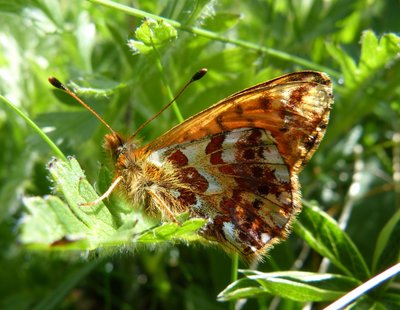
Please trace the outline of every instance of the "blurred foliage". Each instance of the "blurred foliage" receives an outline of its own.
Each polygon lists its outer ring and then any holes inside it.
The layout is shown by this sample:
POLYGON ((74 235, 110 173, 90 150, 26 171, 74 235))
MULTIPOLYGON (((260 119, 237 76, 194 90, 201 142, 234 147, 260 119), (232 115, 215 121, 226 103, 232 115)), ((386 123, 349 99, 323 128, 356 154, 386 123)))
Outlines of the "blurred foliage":
MULTIPOLYGON (((0 138, 2 146, 0 154, 0 262, 0 308, 5 309, 81 309, 104 308, 144 309, 155 308, 224 309, 233 306, 236 298, 250 298, 237 304, 241 308, 301 309, 306 302, 315 302, 317 307, 326 304, 399 261, 400 233, 400 47, 398 14, 400 7, 398 0, 266 1, 121 1, 117 3, 104 0, 79 1, 20 0, 16 1, 0 1, 0 95, 0 138), (207 76, 190 87, 178 101, 180 112, 187 118, 234 92, 285 73, 303 69, 321 70, 330 74, 334 82, 335 103, 325 139, 301 176, 303 198, 319 206, 319 211, 307 203, 289 239, 271 250, 267 258, 252 270, 244 263, 238 280, 231 283, 231 259, 219 249, 194 242, 192 232, 201 224, 183 218, 183 226, 158 226, 158 234, 143 235, 137 247, 130 247, 123 232, 118 240, 100 240, 126 246, 87 251, 90 247, 119 226, 108 212, 118 212, 121 222, 126 212, 126 206, 116 204, 116 208, 102 208, 95 228, 107 233, 85 241, 75 232, 89 228, 80 228, 69 215, 64 201, 51 195, 69 188, 57 188, 50 160, 56 154, 20 115, 7 105, 4 97, 42 129, 65 155, 76 156, 71 174, 79 179, 83 168, 89 181, 84 183, 86 201, 96 195, 89 184, 95 184, 96 192, 105 192, 111 175, 101 163, 108 164, 101 149, 102 137, 108 131, 93 116, 60 91, 54 90, 47 82, 47 76, 56 76, 70 86, 116 130, 129 134, 158 111, 193 74, 201 67, 209 68, 207 76), (67 220, 67 229, 81 246, 70 250, 44 251, 42 247, 26 247, 21 244, 46 236, 46 227, 52 227, 48 242, 58 245, 71 242, 54 233, 59 227, 50 226, 61 217, 67 220), (155 41, 146 41, 150 32, 157 37, 155 41), (66 212, 53 213, 53 205, 66 212), (157 52, 148 48, 149 43, 156 45, 157 52), (177 236, 187 241, 175 242, 177 236)), ((356 301, 353 307, 400 308, 398 285, 393 279, 356 301)), ((139 133, 144 142, 151 141, 176 124, 179 117, 175 109, 168 109, 139 133)))

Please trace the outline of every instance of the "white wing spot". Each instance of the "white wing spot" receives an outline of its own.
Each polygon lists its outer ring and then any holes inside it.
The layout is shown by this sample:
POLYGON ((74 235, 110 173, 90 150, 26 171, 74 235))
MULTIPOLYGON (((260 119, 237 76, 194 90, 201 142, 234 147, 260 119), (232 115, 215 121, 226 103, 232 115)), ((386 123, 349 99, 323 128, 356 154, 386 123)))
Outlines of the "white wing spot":
POLYGON ((160 167, 163 165, 163 161, 161 160, 160 155, 158 151, 154 152, 153 152, 148 156, 148 160, 155 165, 155 166, 160 167))
POLYGON ((197 197, 195 205, 192 205, 192 208, 199 210, 202 209, 203 205, 202 207, 202 203, 200 199, 198 198, 197 197))
POLYGON ((261 239, 262 243, 266 244, 271 238, 267 233, 262 233, 261 235, 261 239))
POLYGON ((286 166, 279 166, 281 167, 276 167, 274 173, 275 176, 278 181, 284 183, 288 183, 290 182, 290 178, 288 168, 287 170, 286 166))
POLYGON ((192 142, 187 143, 189 144, 183 145, 179 148, 181 152, 185 155, 188 160, 188 164, 192 164, 197 161, 198 161, 202 154, 203 153, 198 151, 201 150, 205 150, 209 142, 207 139, 202 141, 203 140, 192 142))
POLYGON ((179 198, 181 195, 179 191, 175 189, 171 189, 170 191, 171 195, 175 198, 179 198))
POLYGON ((215 177, 209 174, 202 170, 198 170, 199 173, 207 180, 208 186, 207 190, 203 193, 207 195, 219 194, 223 192, 223 190, 215 177))
POLYGON ((234 224, 230 222, 224 222, 223 225, 223 230, 224 234, 227 239, 228 240, 233 242, 237 241, 235 239, 234 224))
POLYGON ((222 151, 221 157, 223 162, 226 163, 232 163, 236 162, 235 157, 235 150, 231 148, 229 148, 222 151))
POLYGON ((263 146, 263 158, 264 158, 266 162, 273 164, 283 164, 284 162, 276 146, 274 145, 270 145, 266 146, 263 146))

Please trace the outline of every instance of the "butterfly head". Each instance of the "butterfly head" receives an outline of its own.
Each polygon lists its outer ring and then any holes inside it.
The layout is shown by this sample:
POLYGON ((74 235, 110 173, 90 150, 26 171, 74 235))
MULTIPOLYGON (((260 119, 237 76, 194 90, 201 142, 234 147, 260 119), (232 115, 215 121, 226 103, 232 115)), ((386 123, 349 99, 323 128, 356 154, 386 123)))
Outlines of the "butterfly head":
POLYGON ((114 162, 118 161, 119 158, 121 154, 124 154, 127 150, 127 140, 124 138, 119 134, 115 132, 113 132, 113 133, 105 135, 104 140, 103 148, 104 148, 113 160, 114 162))

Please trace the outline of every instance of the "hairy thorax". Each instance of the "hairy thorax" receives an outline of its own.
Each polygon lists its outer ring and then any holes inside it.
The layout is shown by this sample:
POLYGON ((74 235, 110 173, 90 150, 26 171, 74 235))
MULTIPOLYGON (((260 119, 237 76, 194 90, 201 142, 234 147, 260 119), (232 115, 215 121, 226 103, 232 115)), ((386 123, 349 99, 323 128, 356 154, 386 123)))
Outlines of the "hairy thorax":
POLYGON ((181 191, 188 189, 188 185, 182 182, 176 170, 171 163, 165 162, 159 163, 150 160, 149 152, 142 148, 138 148, 133 141, 126 141, 117 134, 110 134, 105 137, 105 143, 104 148, 110 152, 115 164, 115 177, 122 177, 120 184, 120 190, 135 207, 144 206, 146 213, 151 214, 159 214, 164 218, 174 221, 176 221, 175 214, 182 213, 188 209, 179 198, 181 191))

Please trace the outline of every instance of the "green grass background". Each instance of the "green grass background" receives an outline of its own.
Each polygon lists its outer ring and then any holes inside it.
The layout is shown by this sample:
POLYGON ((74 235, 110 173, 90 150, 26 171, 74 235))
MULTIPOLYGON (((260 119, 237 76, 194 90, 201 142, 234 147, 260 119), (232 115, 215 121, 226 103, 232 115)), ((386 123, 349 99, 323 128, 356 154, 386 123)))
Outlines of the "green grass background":
MULTIPOLYGON (((177 102, 184 119, 234 92, 288 72, 306 69, 325 71, 333 78, 335 101, 325 139, 301 176, 303 198, 317 205, 342 224, 356 250, 350 249, 367 268, 364 275, 372 276, 399 261, 400 231, 400 43, 399 1, 318 1, 124 1, 125 7, 106 1, 0 1, 0 93, 3 97, 0 104, 0 308, 5 309, 115 309, 165 309, 174 308, 197 309, 227 309, 236 303, 217 296, 232 282, 232 259, 220 250, 194 242, 161 242, 157 239, 134 248, 117 241, 113 251, 51 251, 26 247, 27 234, 36 234, 32 227, 26 229, 27 216, 38 210, 23 203, 24 197, 42 197, 52 193, 55 185, 50 179, 46 165, 56 153, 39 136, 6 102, 4 97, 43 130, 65 155, 75 155, 90 183, 104 189, 103 164, 107 163, 101 147, 103 137, 108 130, 88 112, 48 84, 47 77, 53 75, 75 87, 81 96, 117 131, 129 134, 158 111, 183 84, 200 68, 207 67, 210 71, 202 80, 192 85, 177 102), (129 39, 144 41, 149 36, 135 37, 135 32, 148 14, 167 18, 175 29, 155 29, 156 50, 146 45, 136 54, 126 45, 129 39), (176 30, 177 38, 162 40, 167 35, 176 30)), ((340 267, 347 264, 347 258, 328 254, 320 247, 327 239, 315 243, 303 233, 301 227, 309 229, 317 220, 308 221, 306 211, 288 240, 274 248, 264 262, 256 266, 264 275, 274 271, 300 270, 310 272, 321 271, 348 276, 359 284, 367 279, 340 267), (333 263, 323 270, 323 257, 329 257, 333 263)), ((300 309, 308 300, 304 282, 295 290, 302 298, 283 297, 266 282, 256 282, 241 275, 237 285, 254 298, 236 304, 245 309, 300 309)), ((354 307, 400 308, 398 282, 393 279, 358 300, 354 307)), ((180 121, 172 107, 141 131, 140 136, 144 142, 151 141, 180 121)), ((322 232, 329 224, 314 227, 314 235, 334 236, 322 232)), ((334 286, 346 292, 353 288, 335 281, 334 286)), ((330 240, 332 248, 342 249, 339 240, 330 240)))

